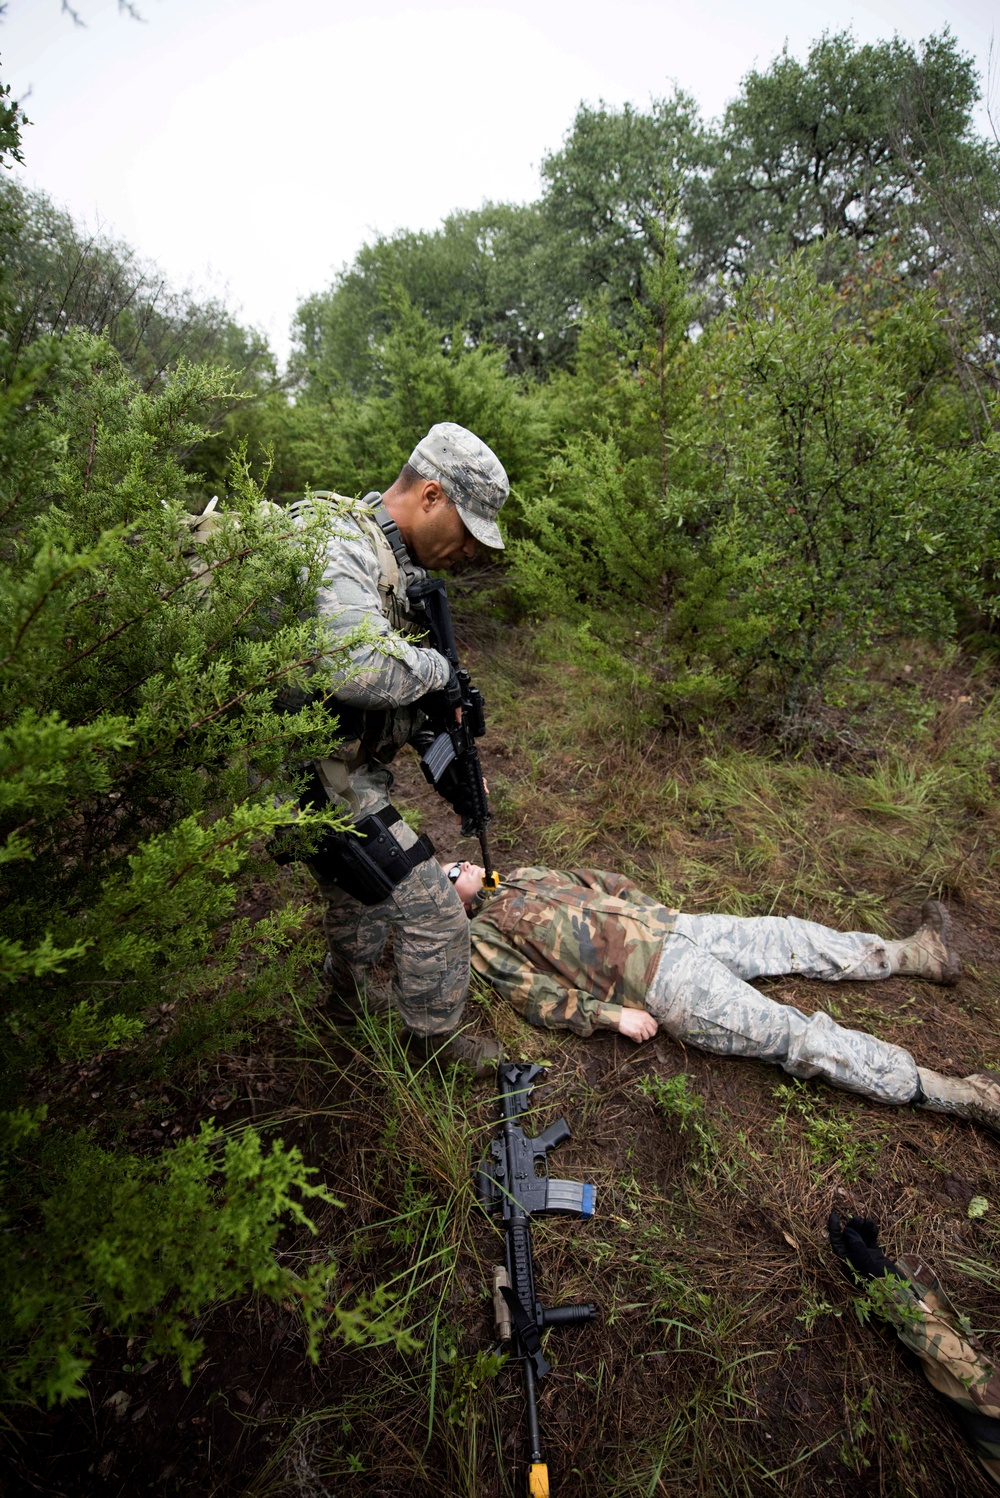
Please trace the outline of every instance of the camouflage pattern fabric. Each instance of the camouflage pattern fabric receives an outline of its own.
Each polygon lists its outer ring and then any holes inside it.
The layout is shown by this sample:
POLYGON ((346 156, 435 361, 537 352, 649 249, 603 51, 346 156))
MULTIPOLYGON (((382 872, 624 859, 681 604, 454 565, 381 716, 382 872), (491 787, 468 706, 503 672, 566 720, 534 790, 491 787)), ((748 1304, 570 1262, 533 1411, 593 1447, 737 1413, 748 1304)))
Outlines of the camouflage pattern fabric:
POLYGON ((532 1023, 549 1028, 568 1028, 586 1037, 597 1027, 617 1028, 622 1006, 644 1008, 646 995, 675 915, 621 875, 591 870, 558 871, 530 867, 514 870, 471 922, 472 965, 532 1023))
POLYGON ((533 1024, 590 1035, 596 1027, 618 1028, 623 1006, 648 1009, 673 1039, 716 1053, 771 1061, 798 1078, 817 1077, 875 1100, 896 1104, 912 1101, 920 1091, 917 1067, 908 1052, 862 1032, 838 1026, 824 1012, 811 1016, 767 998, 743 978, 796 973, 830 980, 888 977, 890 967, 881 938, 865 933, 839 933, 813 923, 781 918, 742 919, 726 916, 688 916, 668 910, 621 876, 586 869, 566 873, 538 868, 517 869, 472 920, 472 965, 533 1024))
POLYGON ((891 976, 891 966, 883 939, 870 933, 840 932, 819 924, 794 917, 736 917, 722 914, 692 915, 684 913, 675 922, 675 930, 722 962, 734 975, 745 981, 776 975, 795 975, 832 982, 847 979, 870 981, 891 976))
POLYGON ((820 1077, 835 1086, 887 1104, 907 1104, 919 1095, 917 1064, 907 1051, 864 1032, 837 1025, 824 1011, 808 1016, 791 1005, 779 1003, 752 987, 743 979, 795 974, 830 981, 889 977, 890 967, 881 938, 867 933, 840 933, 815 923, 780 917, 748 918, 678 915, 668 936, 645 1005, 672 1038, 715 1054, 748 1057, 777 1064, 790 1075, 803 1079, 820 1077))
POLYGON ((509 494, 509 481, 503 466, 490 448, 472 432, 454 422, 435 424, 414 449, 408 460, 409 466, 422 477, 438 482, 446 495, 457 507, 466 529, 480 542, 495 549, 504 549, 504 543, 496 522, 498 514, 509 494))
POLYGON ((328 760, 320 761, 320 773, 332 800, 359 818, 389 805, 391 774, 386 766, 419 726, 420 715, 414 704, 429 692, 443 688, 449 677, 448 663, 439 652, 416 645, 410 635, 421 638, 409 615, 405 580, 370 508, 381 496, 372 493, 363 504, 333 496, 324 575, 318 594, 318 612, 324 634, 334 643, 350 640, 350 672, 337 687, 338 700, 371 714, 377 733, 342 743, 328 760))
POLYGON ((896 1262, 909 1283, 894 1278, 885 1282, 891 1286, 890 1294, 900 1308, 891 1318, 899 1340, 920 1359, 927 1381, 950 1403, 958 1420, 990 1477, 1000 1485, 1000 1372, 993 1366, 940 1284, 932 1269, 917 1255, 901 1255, 896 1262))
MULTIPOLYGON (((319 884, 326 903, 324 926, 330 953, 326 971, 349 1005, 356 991, 364 996, 373 971, 384 955, 391 938, 394 969, 388 993, 369 993, 370 1007, 379 1009, 386 999, 397 1008, 406 1028, 421 1037, 450 1034, 460 1023, 469 985, 469 921, 458 894, 437 862, 433 859, 416 866, 383 903, 365 907, 335 886, 319 884)), ((403 847, 411 847, 417 836, 402 822, 389 829, 403 847)))
MULTIPOLYGON (((451 672, 447 660, 435 650, 422 648, 410 635, 420 638, 408 612, 405 577, 370 508, 381 498, 375 493, 359 504, 330 494, 330 530, 326 544, 326 566, 318 598, 320 624, 331 642, 350 641, 350 672, 337 687, 338 700, 365 713, 364 737, 345 740, 314 767, 331 801, 358 818, 389 806, 392 779, 388 764, 423 721, 415 704, 428 692, 444 687, 451 672)), ((434 859, 417 866, 382 903, 367 908, 335 886, 318 881, 326 903, 324 926, 329 948, 328 975, 347 1000, 364 987, 391 942, 394 971, 388 996, 410 1031, 423 1036, 443 1035, 458 1027, 470 982, 468 918, 454 889, 434 859)), ((403 848, 411 848, 418 838, 402 821, 389 830, 403 848)))

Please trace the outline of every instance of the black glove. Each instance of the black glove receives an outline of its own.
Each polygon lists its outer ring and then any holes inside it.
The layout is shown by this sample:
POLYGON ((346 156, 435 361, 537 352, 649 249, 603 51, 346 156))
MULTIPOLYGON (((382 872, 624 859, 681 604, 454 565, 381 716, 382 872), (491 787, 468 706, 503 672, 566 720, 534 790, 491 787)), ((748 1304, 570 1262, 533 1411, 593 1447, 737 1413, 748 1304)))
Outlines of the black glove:
POLYGON ((844 1224, 835 1210, 828 1219, 828 1231, 831 1247, 836 1255, 848 1263, 858 1278, 863 1280, 890 1275, 906 1278, 895 1263, 886 1257, 878 1245, 879 1224, 872 1219, 851 1217, 844 1224))
POLYGON ((449 665, 449 678, 445 686, 429 693, 418 700, 417 705, 434 725, 453 724, 455 720, 455 709, 461 705, 461 688, 455 670, 449 665))

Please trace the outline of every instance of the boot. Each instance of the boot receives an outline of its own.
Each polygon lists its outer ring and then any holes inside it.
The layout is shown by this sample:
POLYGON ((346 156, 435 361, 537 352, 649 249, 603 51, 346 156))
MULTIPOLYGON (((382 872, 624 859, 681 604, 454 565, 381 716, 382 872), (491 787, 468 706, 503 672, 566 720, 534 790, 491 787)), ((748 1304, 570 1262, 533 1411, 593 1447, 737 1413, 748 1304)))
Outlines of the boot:
POLYGON ((429 1060, 436 1059, 439 1064, 455 1063, 472 1072, 475 1080, 483 1080, 493 1075, 502 1058, 502 1048, 496 1040, 486 1037, 477 1037, 461 1032, 428 1036, 411 1035, 410 1049, 429 1060))
POLYGON ((903 974, 950 987, 957 982, 962 970, 961 961, 951 945, 951 921, 949 913, 939 900, 927 900, 921 910, 922 924, 913 935, 901 941, 885 942, 885 949, 893 975, 903 974))
POLYGON ((1000 1074, 993 1072, 979 1073, 963 1078, 948 1077, 923 1068, 918 1068, 920 1096, 913 1100, 915 1104, 930 1111, 955 1114, 960 1117, 974 1121, 1000 1134, 1000 1074))

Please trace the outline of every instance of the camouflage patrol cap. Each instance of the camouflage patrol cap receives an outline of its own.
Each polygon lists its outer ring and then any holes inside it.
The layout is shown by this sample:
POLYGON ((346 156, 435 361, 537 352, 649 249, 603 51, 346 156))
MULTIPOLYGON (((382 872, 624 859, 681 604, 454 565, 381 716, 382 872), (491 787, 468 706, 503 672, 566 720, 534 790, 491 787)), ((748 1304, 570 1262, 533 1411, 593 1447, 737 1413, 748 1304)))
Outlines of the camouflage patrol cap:
POLYGON ((504 543, 495 520, 509 493, 509 483, 505 470, 493 451, 472 432, 453 422, 436 423, 411 453, 408 463, 421 477, 438 482, 446 495, 455 504, 468 531, 480 542, 495 549, 504 549, 504 543))

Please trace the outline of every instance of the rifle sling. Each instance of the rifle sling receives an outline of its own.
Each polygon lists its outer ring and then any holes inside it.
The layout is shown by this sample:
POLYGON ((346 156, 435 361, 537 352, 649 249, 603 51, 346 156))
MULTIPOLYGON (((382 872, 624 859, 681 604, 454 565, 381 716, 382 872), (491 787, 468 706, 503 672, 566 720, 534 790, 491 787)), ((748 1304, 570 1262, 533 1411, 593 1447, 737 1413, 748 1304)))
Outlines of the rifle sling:
POLYGON ((377 499, 372 505, 374 517, 386 538, 395 556, 401 572, 405 578, 413 571, 413 564, 397 524, 389 513, 380 497, 373 494, 365 497, 365 503, 371 503, 372 499, 377 499))
POLYGON ((543 1377, 550 1371, 551 1366, 542 1352, 540 1336, 536 1322, 525 1310, 514 1289, 502 1285, 500 1292, 509 1309, 512 1319, 525 1352, 534 1364, 537 1377, 543 1377))

